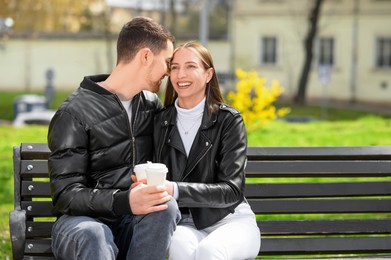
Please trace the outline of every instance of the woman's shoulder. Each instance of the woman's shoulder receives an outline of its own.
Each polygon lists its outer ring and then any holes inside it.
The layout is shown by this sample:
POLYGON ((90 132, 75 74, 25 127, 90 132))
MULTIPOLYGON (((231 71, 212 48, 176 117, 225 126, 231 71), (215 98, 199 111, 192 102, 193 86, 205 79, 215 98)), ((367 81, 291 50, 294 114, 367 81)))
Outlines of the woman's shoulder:
POLYGON ((236 115, 241 113, 235 108, 229 105, 225 104, 220 104, 219 107, 220 111, 225 112, 227 112, 233 115, 236 115))

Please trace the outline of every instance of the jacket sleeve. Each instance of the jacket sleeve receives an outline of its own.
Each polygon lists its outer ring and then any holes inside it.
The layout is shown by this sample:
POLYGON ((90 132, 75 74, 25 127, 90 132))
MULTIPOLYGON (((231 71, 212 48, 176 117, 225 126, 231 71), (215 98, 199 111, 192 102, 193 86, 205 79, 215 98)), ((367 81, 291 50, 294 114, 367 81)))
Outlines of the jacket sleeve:
POLYGON ((105 217, 116 216, 113 210, 114 200, 114 194, 120 190, 110 189, 96 189, 87 187, 88 181, 89 154, 88 151, 88 132, 82 124, 65 111, 61 111, 56 113, 49 126, 48 139, 48 144, 51 151, 48 163, 52 196, 55 211, 63 214, 74 215, 84 215, 94 217, 100 216, 105 217))
POLYGON ((219 141, 213 143, 218 146, 217 151, 211 155, 215 157, 206 160, 210 162, 213 166, 204 167, 207 169, 200 169, 200 175, 202 171, 207 171, 207 173, 212 175, 213 183, 178 182, 179 194, 179 206, 184 207, 198 207, 225 208, 237 205, 243 199, 244 181, 244 174, 246 159, 247 141, 246 132, 243 120, 239 112, 226 118, 219 132, 219 141))

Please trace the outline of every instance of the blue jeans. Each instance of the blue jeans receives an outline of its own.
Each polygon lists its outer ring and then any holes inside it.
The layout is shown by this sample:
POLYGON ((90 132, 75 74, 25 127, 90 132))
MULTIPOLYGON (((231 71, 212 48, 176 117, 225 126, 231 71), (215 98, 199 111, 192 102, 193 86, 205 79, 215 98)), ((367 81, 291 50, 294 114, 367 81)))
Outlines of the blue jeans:
POLYGON ((54 225, 52 231, 52 250, 57 259, 64 259, 68 260, 75 259, 81 260, 100 259, 105 260, 114 259, 153 260, 165 259, 172 235, 180 218, 180 214, 175 199, 166 203, 170 206, 166 210, 152 213, 145 215, 130 215, 124 216, 116 228, 111 229, 106 225, 92 218, 84 216, 74 216, 64 215, 59 218, 54 225))

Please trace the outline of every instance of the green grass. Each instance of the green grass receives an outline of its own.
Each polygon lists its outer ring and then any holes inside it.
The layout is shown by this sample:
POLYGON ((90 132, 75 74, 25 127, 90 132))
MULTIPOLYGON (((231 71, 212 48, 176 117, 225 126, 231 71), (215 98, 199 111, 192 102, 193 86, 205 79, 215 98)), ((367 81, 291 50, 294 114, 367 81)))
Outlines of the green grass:
MULTIPOLYGON (((391 118, 387 118, 353 110, 329 109, 328 117, 329 121, 316 120, 309 123, 288 123, 284 121, 276 121, 255 132, 248 134, 248 140, 249 146, 349 146, 382 145, 391 145, 391 118)), ((17 128, 7 125, 0 125, 0 181, 2 185, 0 185, 0 226, 0 259, 3 259, 11 255, 11 251, 8 222, 9 213, 13 208, 13 177, 12 154, 12 147, 18 145, 23 142, 46 142, 47 131, 47 127, 43 126, 32 126, 17 128)), ((12 120, 12 106, 14 98, 22 94, 21 92, 9 92, 0 94, 0 119, 12 120)), ((292 111, 291 115, 306 115, 317 119, 321 119, 321 108, 317 107, 298 107, 292 106, 292 111)), ((57 92, 52 108, 57 108, 70 92, 57 92)))
POLYGON ((365 116, 354 120, 350 120, 335 121, 331 123, 326 121, 317 121, 309 123, 288 123, 281 121, 276 121, 253 133, 248 134, 248 143, 252 146, 354 146, 377 145, 391 145, 391 119, 387 119, 375 116, 365 116))

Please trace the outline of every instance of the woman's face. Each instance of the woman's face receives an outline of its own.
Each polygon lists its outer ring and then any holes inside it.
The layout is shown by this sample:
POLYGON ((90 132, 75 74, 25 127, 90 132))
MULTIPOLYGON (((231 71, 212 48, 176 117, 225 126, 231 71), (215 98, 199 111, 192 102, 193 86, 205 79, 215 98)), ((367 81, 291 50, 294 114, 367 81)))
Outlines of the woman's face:
POLYGON ((187 48, 182 48, 175 52, 174 56, 171 63, 170 79, 173 86, 178 95, 178 106, 189 109, 194 107, 201 102, 205 95, 206 84, 213 76, 213 68, 205 69, 201 60, 193 51, 187 48))

